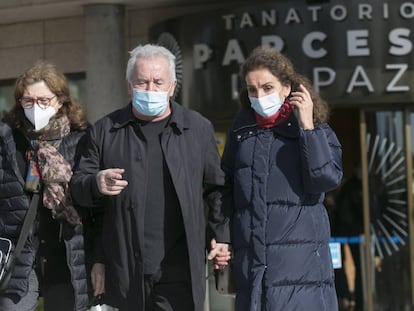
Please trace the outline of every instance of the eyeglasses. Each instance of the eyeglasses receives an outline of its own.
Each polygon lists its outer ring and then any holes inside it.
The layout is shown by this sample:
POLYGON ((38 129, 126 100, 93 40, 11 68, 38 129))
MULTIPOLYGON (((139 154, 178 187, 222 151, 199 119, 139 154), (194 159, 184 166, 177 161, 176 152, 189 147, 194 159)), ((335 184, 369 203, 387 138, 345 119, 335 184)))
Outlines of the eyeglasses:
POLYGON ((25 109, 29 109, 32 108, 34 104, 37 104, 41 109, 45 109, 50 106, 51 100, 57 96, 55 95, 53 96, 48 98, 46 97, 30 98, 32 97, 23 97, 19 99, 19 101, 24 110, 25 109))

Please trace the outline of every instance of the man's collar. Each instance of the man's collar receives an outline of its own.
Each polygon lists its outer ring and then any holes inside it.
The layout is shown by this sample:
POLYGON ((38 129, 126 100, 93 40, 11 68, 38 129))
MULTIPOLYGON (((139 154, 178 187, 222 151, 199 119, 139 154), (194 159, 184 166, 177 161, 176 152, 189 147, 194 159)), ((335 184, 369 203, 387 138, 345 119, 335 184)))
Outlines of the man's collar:
MULTIPOLYGON (((188 129, 188 124, 186 124, 184 116, 184 108, 178 104, 174 101, 170 101, 171 109, 171 118, 169 123, 172 127, 177 129, 181 132, 186 129, 188 129)), ((136 122, 136 118, 132 111, 132 104, 130 103, 124 107, 124 108, 120 109, 118 115, 117 113, 115 117, 113 123, 113 128, 118 129, 124 127, 130 123, 136 122)))
POLYGON ((135 117, 132 112, 132 107, 131 102, 123 108, 119 110, 119 112, 115 117, 113 123, 113 128, 118 129, 123 127, 130 123, 136 122, 135 121, 135 117))

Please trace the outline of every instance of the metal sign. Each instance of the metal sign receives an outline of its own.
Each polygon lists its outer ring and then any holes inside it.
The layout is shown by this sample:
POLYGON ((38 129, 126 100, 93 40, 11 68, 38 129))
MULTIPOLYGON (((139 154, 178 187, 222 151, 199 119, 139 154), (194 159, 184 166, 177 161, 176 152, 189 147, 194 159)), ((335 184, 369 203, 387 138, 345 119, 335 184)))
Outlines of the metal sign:
POLYGON ((313 4, 300 0, 256 3, 252 5, 214 11, 210 11, 184 16, 155 25, 150 32, 150 38, 155 41, 164 33, 172 35, 178 43, 183 59, 183 77, 180 100, 185 104, 201 111, 209 116, 223 118, 233 116, 238 107, 237 99, 240 81, 238 74, 240 65, 254 47, 261 45, 271 46, 283 52, 292 60, 297 70, 307 76, 313 83, 316 89, 332 104, 408 103, 413 101, 414 95, 411 81, 414 81, 413 68, 413 39, 414 1, 382 1, 374 0, 361 2, 356 0, 329 1, 313 4))

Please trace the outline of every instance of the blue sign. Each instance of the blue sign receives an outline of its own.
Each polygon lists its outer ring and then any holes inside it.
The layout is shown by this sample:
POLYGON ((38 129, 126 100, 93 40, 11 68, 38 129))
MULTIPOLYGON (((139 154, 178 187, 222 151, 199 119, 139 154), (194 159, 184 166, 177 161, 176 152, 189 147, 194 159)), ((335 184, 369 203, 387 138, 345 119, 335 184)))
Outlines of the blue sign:
POLYGON ((342 268, 342 260, 340 243, 336 242, 332 242, 334 243, 329 243, 332 260, 333 267, 334 269, 338 269, 342 268))

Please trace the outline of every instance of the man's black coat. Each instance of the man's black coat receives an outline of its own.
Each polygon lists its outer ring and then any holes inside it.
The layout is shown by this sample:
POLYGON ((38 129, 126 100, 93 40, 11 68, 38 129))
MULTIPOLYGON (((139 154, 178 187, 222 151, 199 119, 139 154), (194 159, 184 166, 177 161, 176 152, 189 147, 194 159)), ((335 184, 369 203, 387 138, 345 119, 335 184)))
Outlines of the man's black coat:
MULTIPOLYGON (((144 221, 146 194, 146 181, 148 174, 145 150, 145 140, 134 128, 135 119, 132 113, 132 107, 129 105, 99 120, 91 129, 89 145, 83 152, 79 165, 72 179, 71 186, 73 198, 81 205, 92 206, 98 200, 103 204, 104 216, 101 239, 103 252, 102 262, 106 264, 106 298, 108 303, 116 306, 123 300, 133 299, 139 303, 135 310, 143 310, 143 296, 142 253, 144 242, 144 221), (118 196, 104 197, 99 193, 96 182, 96 173, 107 168, 122 168, 126 170, 122 178, 128 181, 128 185, 118 196), (138 275, 141 280, 138 293, 128 293, 133 275, 138 275)), ((182 212, 188 247, 193 297, 196 310, 202 310, 205 296, 206 224, 205 201, 209 207, 208 224, 218 242, 229 242, 228 219, 221 213, 221 197, 218 191, 224 180, 224 175, 220 168, 220 162, 213 128, 210 122, 199 114, 172 102, 172 114, 169 124, 162 133, 161 147, 172 178, 182 212)))

